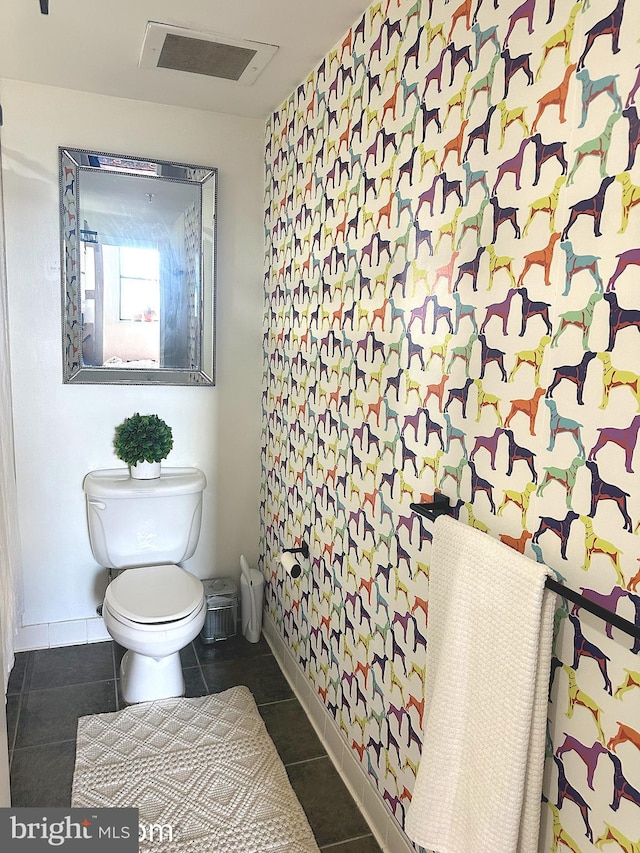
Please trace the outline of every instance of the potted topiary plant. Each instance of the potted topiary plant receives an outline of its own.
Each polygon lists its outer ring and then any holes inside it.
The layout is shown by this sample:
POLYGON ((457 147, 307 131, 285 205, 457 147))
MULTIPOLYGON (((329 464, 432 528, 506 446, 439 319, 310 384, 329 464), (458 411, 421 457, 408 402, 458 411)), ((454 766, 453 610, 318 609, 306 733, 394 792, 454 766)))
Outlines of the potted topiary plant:
POLYGON ((136 413, 119 424, 115 429, 114 448, 117 456, 130 467, 130 476, 137 479, 154 479, 160 476, 161 461, 168 455, 173 446, 172 429, 157 414, 143 415, 136 413))

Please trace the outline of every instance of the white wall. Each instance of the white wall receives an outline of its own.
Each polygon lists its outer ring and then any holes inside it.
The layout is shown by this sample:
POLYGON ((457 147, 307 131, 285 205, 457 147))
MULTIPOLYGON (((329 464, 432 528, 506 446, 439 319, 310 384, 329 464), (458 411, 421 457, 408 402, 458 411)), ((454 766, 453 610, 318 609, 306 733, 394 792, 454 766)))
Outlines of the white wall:
MULTIPOLYGON (((28 648, 82 641, 83 621, 92 619, 105 587, 105 572, 94 562, 88 543, 82 482, 87 470, 123 466, 111 449, 115 425, 133 412, 156 412, 174 428, 174 447, 165 465, 198 465, 208 477, 200 546, 187 566, 199 576, 239 575, 238 557, 242 551, 254 565, 258 555, 263 244, 262 227, 263 121, 106 97, 0 79, 0 100, 4 112, 3 146, 8 286, 18 493, 24 573, 24 627, 17 647, 28 648), (62 385, 58 204, 58 149, 60 145, 212 165, 219 169, 218 214, 217 381, 215 388, 62 385)), ((101 632, 100 619, 86 625, 89 641, 101 632)))

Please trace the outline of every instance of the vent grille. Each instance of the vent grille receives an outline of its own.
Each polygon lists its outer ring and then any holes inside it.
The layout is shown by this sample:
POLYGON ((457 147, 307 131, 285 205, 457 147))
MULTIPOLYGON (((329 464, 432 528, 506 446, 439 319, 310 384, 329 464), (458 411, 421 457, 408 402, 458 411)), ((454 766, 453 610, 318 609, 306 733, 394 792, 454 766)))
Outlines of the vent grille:
POLYGON ((238 81, 256 54, 256 51, 224 44, 168 34, 165 39, 158 62, 158 67, 238 81))
POLYGON ((252 84, 277 50, 277 46, 243 40, 232 39, 210 33, 200 33, 185 29, 155 22, 148 22, 139 63, 140 68, 160 68, 172 71, 191 73, 248 85, 252 84))

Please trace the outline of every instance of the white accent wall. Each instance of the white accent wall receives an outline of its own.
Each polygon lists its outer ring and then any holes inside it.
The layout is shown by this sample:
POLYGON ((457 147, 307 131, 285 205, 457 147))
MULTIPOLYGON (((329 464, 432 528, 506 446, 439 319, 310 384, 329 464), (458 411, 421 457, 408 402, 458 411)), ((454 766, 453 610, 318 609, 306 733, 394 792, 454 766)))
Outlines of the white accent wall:
POLYGON ((260 484, 260 401, 262 338, 263 268, 262 194, 264 161, 263 121, 101 96, 8 80, 0 80, 0 100, 4 115, 2 146, 7 248, 7 268, 18 496, 24 577, 24 613, 16 650, 105 639, 102 621, 95 614, 106 584, 106 572, 95 563, 89 547, 82 480, 91 469, 122 466, 111 447, 115 425, 134 412, 157 413, 173 427, 174 447, 165 465, 201 467, 207 478, 201 539, 195 556, 184 565, 200 577, 239 576, 239 556, 243 552, 251 564, 257 564, 260 484), (187 387, 68 385, 62 383, 58 162, 60 145, 208 165, 218 167, 217 385, 211 388, 187 387))

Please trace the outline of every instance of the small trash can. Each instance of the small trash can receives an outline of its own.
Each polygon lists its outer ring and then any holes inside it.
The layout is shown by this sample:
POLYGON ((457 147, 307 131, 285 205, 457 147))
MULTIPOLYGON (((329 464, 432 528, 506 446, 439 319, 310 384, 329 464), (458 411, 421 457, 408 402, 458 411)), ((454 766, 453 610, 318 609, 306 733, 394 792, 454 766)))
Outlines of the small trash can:
POLYGON ((214 578, 201 581, 204 587, 207 604, 207 611, 204 624, 200 634, 201 641, 208 644, 224 640, 237 634, 238 591, 236 583, 230 578, 214 578))
POLYGON ((243 634, 249 642, 256 643, 260 640, 263 608, 264 578, 261 572, 255 569, 250 569, 242 556, 243 563, 240 582, 241 590, 241 621, 243 634))

